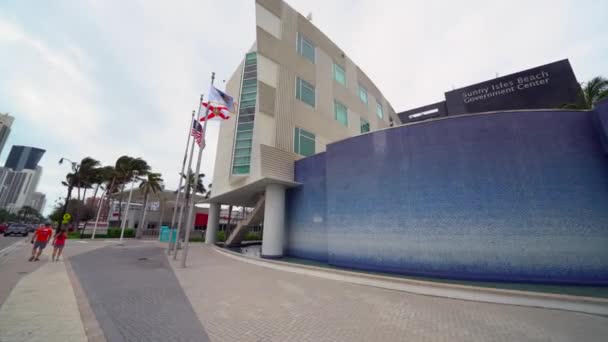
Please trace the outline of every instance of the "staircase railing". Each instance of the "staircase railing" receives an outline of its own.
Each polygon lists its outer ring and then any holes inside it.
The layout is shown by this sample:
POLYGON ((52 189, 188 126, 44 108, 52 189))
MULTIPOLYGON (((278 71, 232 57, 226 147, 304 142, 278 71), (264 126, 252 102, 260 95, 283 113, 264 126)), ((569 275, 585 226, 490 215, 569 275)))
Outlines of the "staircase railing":
POLYGON ((261 195, 256 204, 253 210, 248 214, 244 213, 244 218, 239 222, 226 241, 225 245, 228 246, 240 245, 240 244, 244 237, 247 232, 247 227, 251 224, 253 220, 263 213, 265 200, 264 195, 261 195))

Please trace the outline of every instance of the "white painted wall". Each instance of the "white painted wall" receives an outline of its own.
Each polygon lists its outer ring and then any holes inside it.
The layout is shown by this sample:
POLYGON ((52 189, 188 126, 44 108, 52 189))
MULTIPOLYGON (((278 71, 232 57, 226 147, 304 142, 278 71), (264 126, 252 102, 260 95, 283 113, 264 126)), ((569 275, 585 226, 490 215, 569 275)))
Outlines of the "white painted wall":
POLYGON ((274 36, 278 39, 281 39, 281 20, 276 16, 272 13, 267 10, 262 6, 256 2, 256 24, 261 28, 274 36))

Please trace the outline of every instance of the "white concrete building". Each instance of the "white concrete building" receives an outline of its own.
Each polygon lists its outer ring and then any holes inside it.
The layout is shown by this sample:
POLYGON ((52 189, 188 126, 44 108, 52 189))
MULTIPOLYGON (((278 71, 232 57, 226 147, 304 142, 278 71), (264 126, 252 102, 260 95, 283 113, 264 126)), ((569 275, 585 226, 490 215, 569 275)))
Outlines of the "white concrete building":
POLYGON ((14 117, 11 116, 7 114, 1 114, 0 112, 0 155, 1 155, 6 142, 11 131, 11 127, 14 121, 14 117))
POLYGON ((207 243, 214 243, 219 219, 220 204, 229 204, 254 208, 250 216, 240 224, 227 241, 228 245, 239 243, 248 225, 263 223, 263 240, 262 255, 266 257, 280 257, 283 253, 283 236, 285 212, 285 189, 298 185, 294 181, 294 160, 325 151, 325 146, 329 143, 371 131, 388 127, 399 120, 390 104, 374 84, 347 55, 307 19, 281 0, 256 0, 256 41, 226 84, 226 92, 234 97, 239 104, 238 113, 231 119, 221 123, 214 171, 212 199, 210 197, 209 228, 206 237, 207 243))

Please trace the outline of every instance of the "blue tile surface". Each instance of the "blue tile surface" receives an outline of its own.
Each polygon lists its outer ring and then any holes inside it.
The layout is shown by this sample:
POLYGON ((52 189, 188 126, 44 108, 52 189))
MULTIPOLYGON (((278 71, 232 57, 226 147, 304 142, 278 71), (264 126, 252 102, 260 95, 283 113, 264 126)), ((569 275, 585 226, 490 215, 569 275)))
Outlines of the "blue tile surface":
POLYGON ((602 123, 608 122, 608 103, 599 104, 595 112, 556 111, 512 112, 457 117, 398 127, 348 139, 329 145, 326 152, 295 162, 296 180, 304 185, 287 192, 287 255, 329 262, 333 265, 397 273, 484 280, 568 283, 608 284, 608 157, 601 143, 607 133, 602 123))

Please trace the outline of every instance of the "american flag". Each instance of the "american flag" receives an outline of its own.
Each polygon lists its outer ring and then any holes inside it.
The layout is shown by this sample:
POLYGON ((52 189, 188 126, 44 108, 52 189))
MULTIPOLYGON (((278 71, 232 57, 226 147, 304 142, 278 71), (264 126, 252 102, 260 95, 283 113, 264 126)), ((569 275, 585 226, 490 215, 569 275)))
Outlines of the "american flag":
POLYGON ((193 126, 192 124, 191 134, 195 139, 196 143, 198 144, 200 148, 204 148, 205 144, 203 140, 203 128, 201 124, 197 120, 193 120, 193 126))

